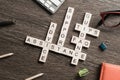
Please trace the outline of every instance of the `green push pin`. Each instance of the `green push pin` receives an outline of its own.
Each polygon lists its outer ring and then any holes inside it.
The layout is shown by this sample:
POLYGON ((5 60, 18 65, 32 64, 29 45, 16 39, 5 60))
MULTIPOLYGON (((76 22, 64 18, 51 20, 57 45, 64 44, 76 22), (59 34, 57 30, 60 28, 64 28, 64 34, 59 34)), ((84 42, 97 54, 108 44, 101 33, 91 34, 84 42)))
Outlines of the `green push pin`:
POLYGON ((83 69, 78 71, 80 72, 78 73, 80 77, 84 77, 85 76, 89 73, 88 69, 84 68, 83 69))

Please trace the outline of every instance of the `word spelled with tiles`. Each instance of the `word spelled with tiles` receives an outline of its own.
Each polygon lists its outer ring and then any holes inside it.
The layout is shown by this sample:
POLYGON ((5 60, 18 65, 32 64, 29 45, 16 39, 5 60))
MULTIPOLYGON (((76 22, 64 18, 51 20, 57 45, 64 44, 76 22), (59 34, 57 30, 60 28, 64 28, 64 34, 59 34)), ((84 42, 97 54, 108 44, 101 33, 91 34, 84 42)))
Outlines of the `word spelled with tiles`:
POLYGON ((90 44, 90 41, 86 40, 85 41, 86 34, 88 34, 95 37, 98 37, 100 33, 100 30, 99 30, 89 27, 90 19, 91 21, 92 14, 88 13, 86 13, 85 16, 84 21, 83 19, 83 24, 82 25, 78 23, 76 23, 75 29, 76 31, 80 31, 79 37, 73 36, 71 40, 71 43, 76 44, 75 50, 77 53, 77 55, 74 55, 74 56, 72 60, 71 64, 77 65, 78 64, 79 58, 78 59, 79 55, 81 60, 85 60, 86 59, 82 57, 87 55, 86 54, 81 52, 82 48, 82 47, 89 48, 90 44))
POLYGON ((85 18, 83 22, 83 25, 77 23, 75 27, 75 30, 80 31, 79 37, 77 37, 73 36, 71 42, 72 43, 76 44, 75 50, 74 50, 64 47, 64 45, 67 35, 68 31, 72 18, 74 12, 74 8, 70 7, 69 7, 66 14, 65 19, 63 23, 60 35, 58 40, 57 45, 52 43, 53 38, 57 25, 56 23, 51 22, 50 27, 48 31, 47 36, 45 41, 35 38, 31 37, 32 36, 27 36, 26 40, 25 41, 26 43, 36 46, 41 47, 43 48, 41 54, 40 58, 39 59, 40 62, 46 62, 46 61, 48 54, 49 50, 53 51, 59 54, 65 55, 71 57, 72 57, 72 59, 71 64, 76 65, 77 65, 79 60, 85 60, 86 58, 86 54, 82 52, 81 53, 82 47, 84 47, 89 48, 90 44, 90 41, 86 40, 85 39, 86 34, 89 34, 93 36, 98 37, 100 32, 99 30, 88 27, 90 22, 91 16, 93 16, 89 13, 86 13, 85 18))

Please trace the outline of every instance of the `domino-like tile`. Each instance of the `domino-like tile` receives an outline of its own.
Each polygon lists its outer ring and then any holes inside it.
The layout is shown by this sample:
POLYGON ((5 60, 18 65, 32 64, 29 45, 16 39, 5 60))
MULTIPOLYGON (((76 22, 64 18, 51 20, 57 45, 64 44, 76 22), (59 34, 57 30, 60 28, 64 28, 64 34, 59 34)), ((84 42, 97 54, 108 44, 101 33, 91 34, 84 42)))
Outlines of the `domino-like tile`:
POLYGON ((66 55, 70 57, 73 57, 75 51, 71 49, 68 49, 68 53, 66 55))
POLYGON ((77 43, 75 49, 75 51, 77 51, 81 52, 82 48, 83 47, 81 43, 77 43))
POLYGON ((83 45, 83 47, 88 48, 90 47, 90 41, 88 40, 84 40, 83 45))
POLYGON ((76 23, 75 28, 76 31, 81 31, 82 29, 82 25, 78 23, 76 23))
POLYGON ((79 35, 79 38, 84 39, 85 39, 86 35, 86 33, 81 31, 79 35))
POLYGON ((85 59, 86 61, 87 54, 83 53, 82 52, 79 56, 79 59, 84 61, 85 59))
POLYGON ((78 37, 74 36, 72 36, 71 43, 76 44, 78 41, 79 40, 78 37))
POLYGON ((74 57, 71 62, 72 65, 78 65, 78 61, 80 61, 75 57, 74 57))

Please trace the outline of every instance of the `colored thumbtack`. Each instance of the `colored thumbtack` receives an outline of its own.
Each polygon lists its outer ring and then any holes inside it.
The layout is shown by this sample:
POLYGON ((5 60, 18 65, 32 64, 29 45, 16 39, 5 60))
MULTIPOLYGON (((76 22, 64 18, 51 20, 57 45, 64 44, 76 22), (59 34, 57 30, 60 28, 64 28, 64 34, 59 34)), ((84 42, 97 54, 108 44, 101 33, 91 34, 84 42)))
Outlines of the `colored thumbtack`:
POLYGON ((103 51, 105 51, 107 49, 107 45, 103 42, 99 45, 99 48, 103 51))
POLYGON ((78 71, 80 72, 78 73, 80 77, 84 77, 85 76, 89 73, 88 69, 84 68, 78 71))

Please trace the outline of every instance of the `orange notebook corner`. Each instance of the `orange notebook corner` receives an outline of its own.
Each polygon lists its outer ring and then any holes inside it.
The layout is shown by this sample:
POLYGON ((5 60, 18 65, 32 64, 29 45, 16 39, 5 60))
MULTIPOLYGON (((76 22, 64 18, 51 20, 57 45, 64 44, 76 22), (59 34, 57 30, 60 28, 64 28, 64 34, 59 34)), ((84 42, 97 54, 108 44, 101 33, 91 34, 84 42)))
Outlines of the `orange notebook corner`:
POLYGON ((120 66, 118 65, 111 64, 107 63, 102 63, 102 67, 100 76, 100 80, 120 80, 120 66))

